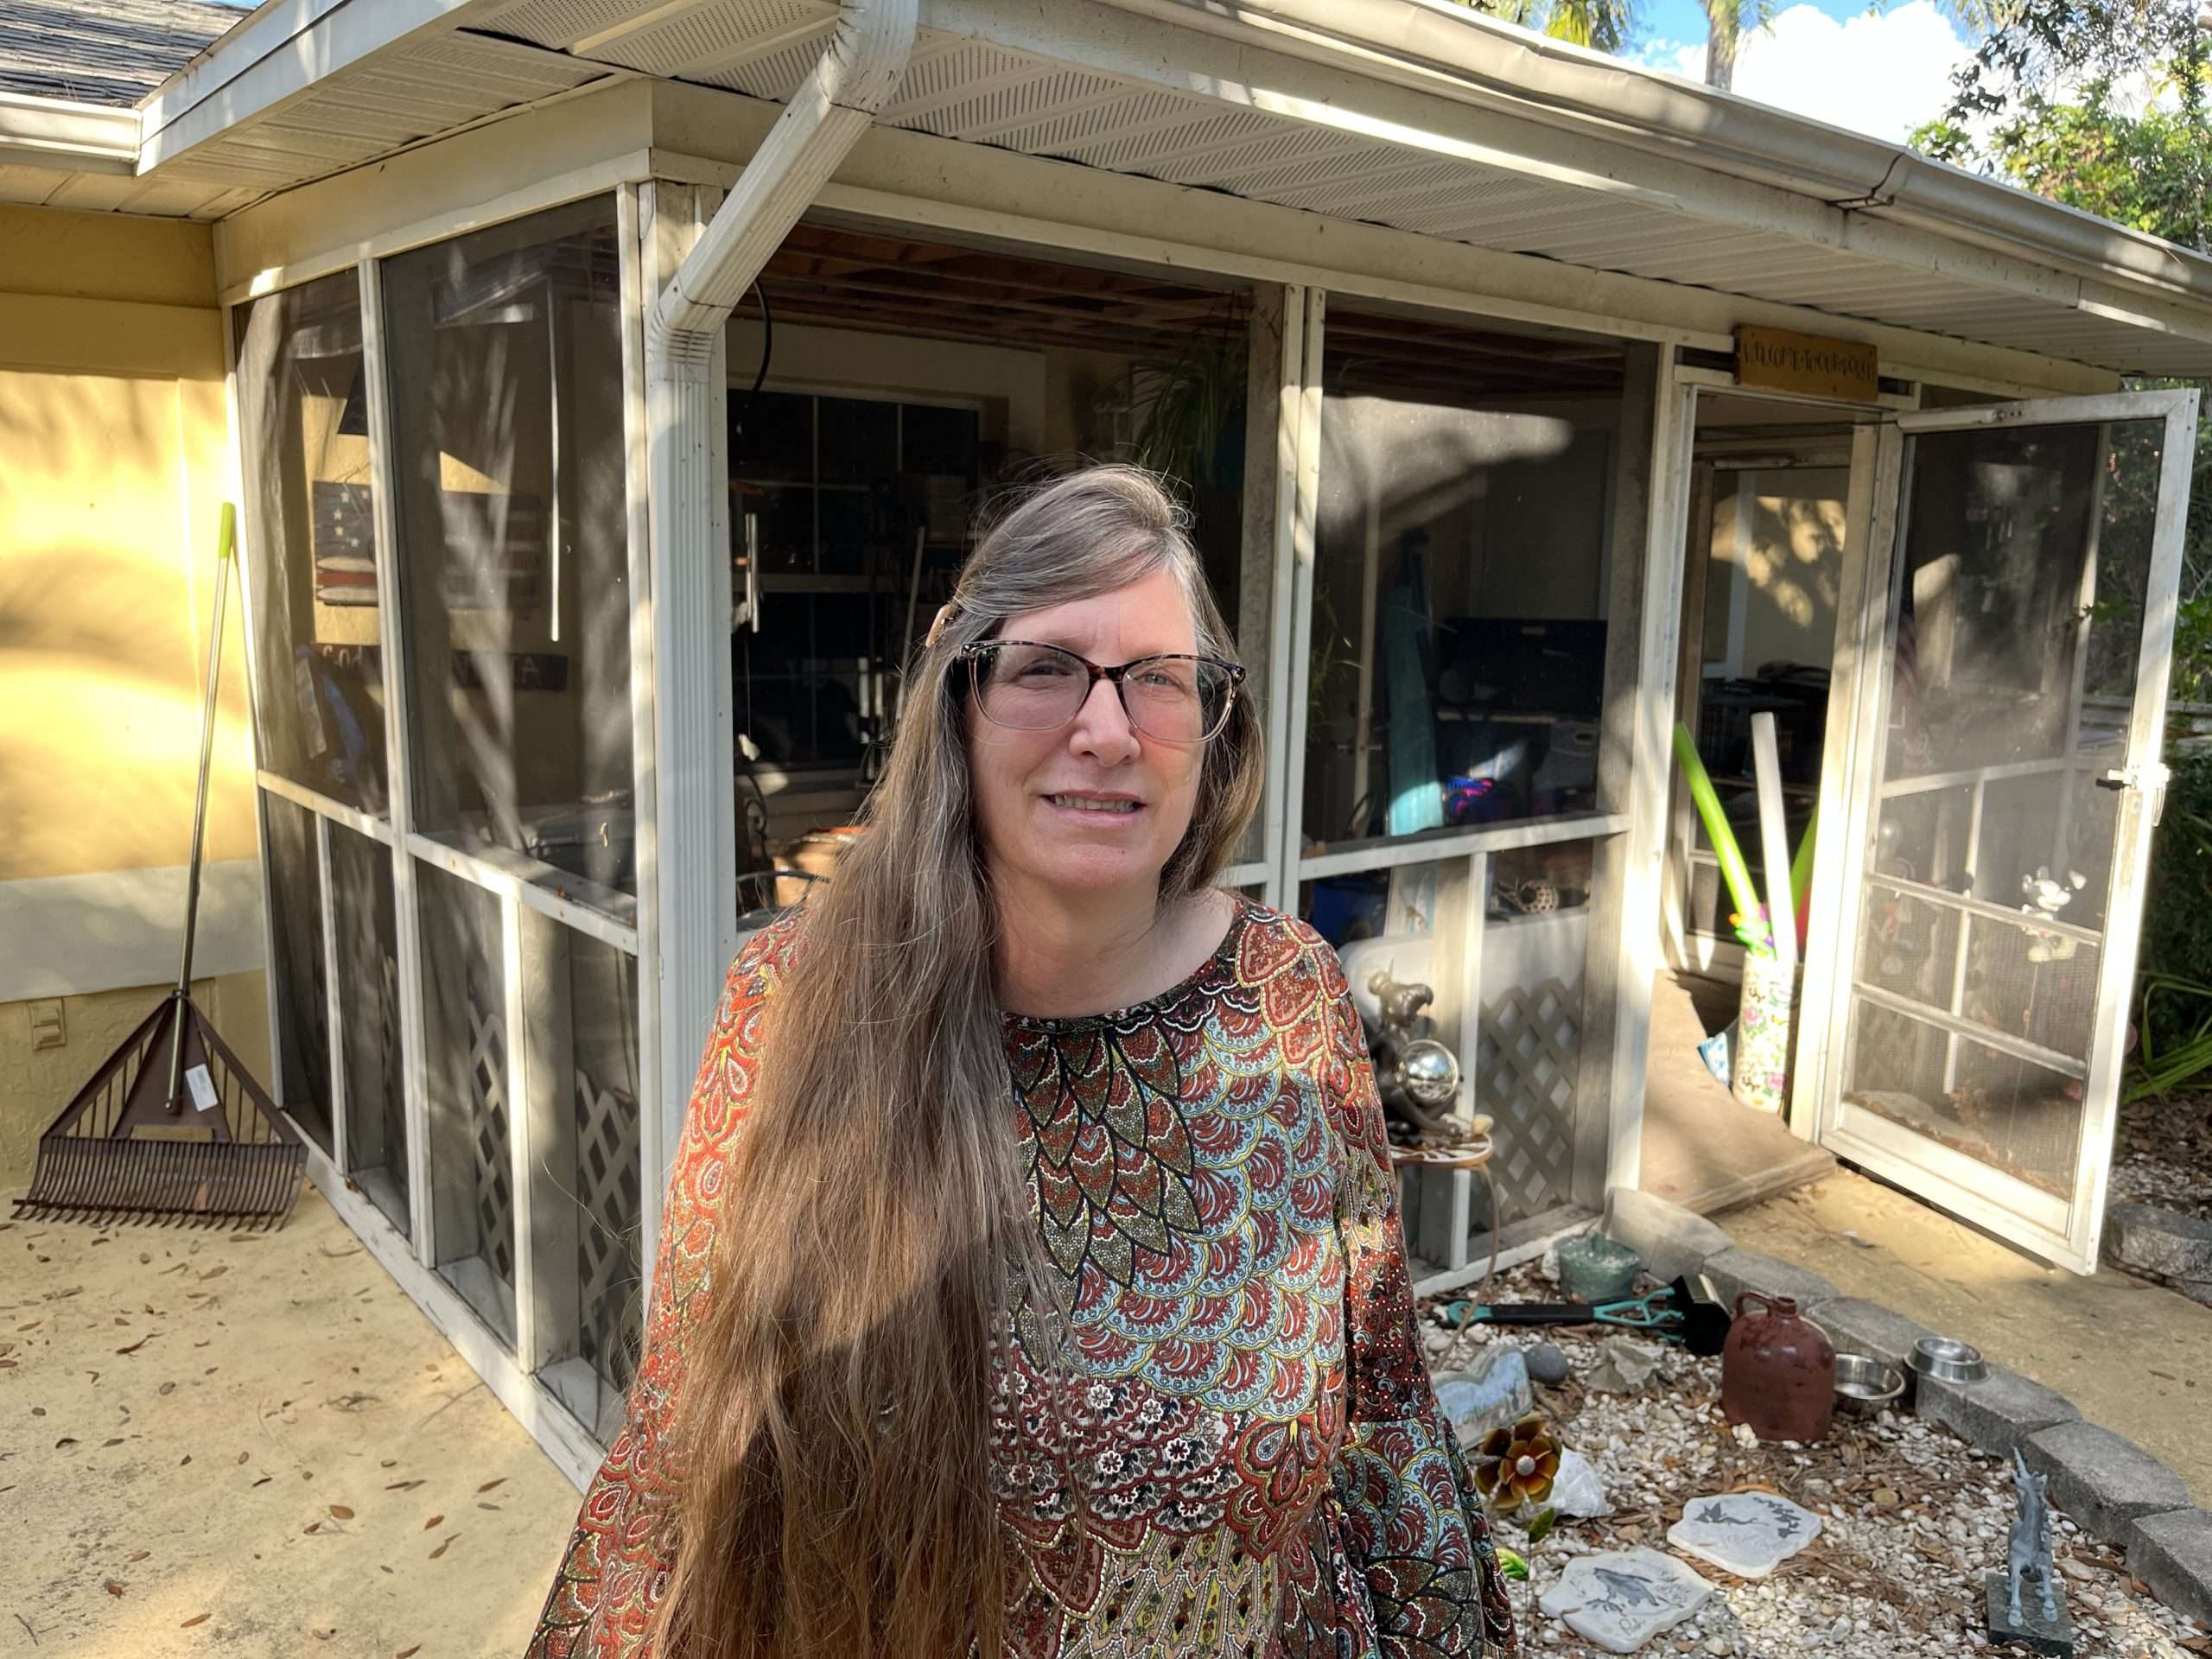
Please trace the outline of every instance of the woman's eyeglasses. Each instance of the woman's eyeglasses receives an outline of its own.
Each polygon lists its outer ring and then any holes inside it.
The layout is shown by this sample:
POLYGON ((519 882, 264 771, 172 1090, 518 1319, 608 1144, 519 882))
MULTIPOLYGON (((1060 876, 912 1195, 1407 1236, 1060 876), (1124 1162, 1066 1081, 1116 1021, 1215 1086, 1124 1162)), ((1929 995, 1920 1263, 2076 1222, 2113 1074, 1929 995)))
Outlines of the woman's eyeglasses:
POLYGON ((1146 737, 1170 744, 1205 742, 1224 728, 1246 670, 1213 658, 1186 654, 1154 655, 1115 667, 1100 665, 1060 646, 1017 640, 989 640, 963 646, 958 653, 969 662, 977 707, 992 723, 1025 732, 1056 730, 1074 721, 1100 679, 1113 683, 1131 726, 1146 737))

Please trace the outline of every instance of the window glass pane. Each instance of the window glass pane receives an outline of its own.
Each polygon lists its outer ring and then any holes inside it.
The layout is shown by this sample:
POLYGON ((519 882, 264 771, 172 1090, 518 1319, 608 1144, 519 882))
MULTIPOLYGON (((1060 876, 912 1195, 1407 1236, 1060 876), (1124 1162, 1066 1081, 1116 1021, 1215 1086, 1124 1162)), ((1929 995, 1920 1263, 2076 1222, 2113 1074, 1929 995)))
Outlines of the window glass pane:
POLYGON ((813 397, 766 391, 754 396, 740 388, 729 397, 729 467, 733 479, 758 483, 813 481, 813 397))
POLYGON ((595 200, 403 255, 384 265, 400 500, 397 521, 408 593, 407 627, 418 817, 426 832, 515 849, 539 861, 571 896, 621 912, 634 886, 626 511, 617 250, 611 203, 595 200))
POLYGON ((976 469, 981 418, 974 410, 911 404, 903 410, 899 470, 911 474, 957 477, 972 483, 976 469))
POLYGON ((406 1122, 401 1056, 396 919, 391 855, 386 847, 334 823, 330 827, 333 917, 340 968, 340 1049, 344 1074, 349 1174, 403 1235, 410 1231, 406 1122))
POLYGON ((417 887, 423 975, 425 1070, 438 1270, 506 1343, 513 1342, 515 1249, 508 1023, 499 903, 486 891, 429 864, 417 863, 417 887))
POLYGON ((820 573, 831 575, 888 575, 894 567, 891 554, 894 537, 889 521, 894 499, 888 489, 869 490, 849 486, 823 490, 817 502, 817 562, 820 573))
POLYGON ((870 400, 825 397, 817 402, 820 480, 829 484, 866 485, 879 481, 897 469, 899 410, 896 404, 870 400))
POLYGON ((816 492, 806 486, 744 486, 737 492, 733 556, 741 559, 745 556, 744 519, 748 514, 753 518, 763 575, 811 574, 814 569, 816 492))
POLYGON ((1618 357, 1582 345, 1548 375, 1539 367, 1547 342, 1504 340, 1393 319, 1332 312, 1327 330, 1303 823, 1307 838, 1328 842, 1584 811, 1593 808, 1605 664, 1613 438, 1620 410, 1618 357), (1563 395, 1533 408, 1531 392, 1546 381, 1563 395))
POLYGON ((609 1440, 619 1427, 624 1395, 633 1375, 641 1330, 641 1160, 638 1084, 637 978, 635 960, 620 950, 528 911, 521 916, 532 1122, 536 1268, 549 1349, 538 1374, 582 1422, 609 1440))
POLYGON ((281 1104, 327 1155, 333 1147, 324 922, 314 815, 289 800, 264 794, 271 906, 270 934, 276 988, 281 1104))
POLYGON ((358 276, 350 270, 252 302, 239 312, 238 398, 252 513, 245 562, 251 594, 261 764, 279 775, 379 817, 386 810, 385 734, 379 643, 379 594, 374 563, 373 495, 358 276))
MULTIPOLYGON (((735 588, 744 588, 745 517, 752 517, 760 558, 762 629, 740 628, 733 645, 734 728, 758 750, 758 765, 848 769, 860 763, 883 723, 893 667, 903 658, 909 608, 918 633, 946 592, 965 543, 979 463, 981 417, 976 410, 877 400, 765 393, 755 398, 741 386, 729 393, 735 588)), ((739 755, 740 773, 757 762, 739 755)))

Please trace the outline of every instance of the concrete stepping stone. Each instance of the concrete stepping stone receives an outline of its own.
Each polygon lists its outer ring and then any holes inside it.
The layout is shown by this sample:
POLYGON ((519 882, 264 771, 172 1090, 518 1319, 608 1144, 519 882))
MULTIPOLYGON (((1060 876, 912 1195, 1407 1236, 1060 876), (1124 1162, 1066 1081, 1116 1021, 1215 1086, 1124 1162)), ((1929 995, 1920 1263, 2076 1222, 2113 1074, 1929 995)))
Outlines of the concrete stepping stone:
POLYGON ((1574 1634, 1613 1653, 1633 1653, 1650 1638, 1688 1619, 1713 1592, 1713 1586, 1685 1564, 1655 1549, 1642 1548, 1576 1557, 1568 1563, 1559 1582, 1539 1597, 1538 1606, 1547 1617, 1562 1619, 1574 1634))
POLYGON ((1431 1373, 1431 1378, 1440 1408, 1454 1427, 1456 1437, 1463 1447, 1476 1448, 1493 1430, 1510 1426, 1533 1410, 1533 1393, 1523 1353, 1518 1349, 1497 1344, 1484 1352, 1465 1370, 1431 1373))
POLYGON ((1807 1547, 1820 1535, 1823 1523, 1820 1516, 1786 1498, 1764 1492, 1746 1492, 1694 1499, 1686 1505, 1683 1518, 1669 1529, 1668 1541, 1676 1548, 1739 1577, 1754 1580, 1767 1578, 1779 1564, 1807 1547))

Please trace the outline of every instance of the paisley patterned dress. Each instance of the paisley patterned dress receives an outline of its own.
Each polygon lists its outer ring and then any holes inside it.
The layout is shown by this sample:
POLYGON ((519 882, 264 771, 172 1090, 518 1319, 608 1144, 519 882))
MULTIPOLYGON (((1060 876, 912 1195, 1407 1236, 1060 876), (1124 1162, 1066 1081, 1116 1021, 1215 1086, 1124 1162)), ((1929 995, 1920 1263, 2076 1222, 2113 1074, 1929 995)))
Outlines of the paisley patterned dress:
MULTIPOLYGON (((1074 1311, 1060 1364, 1038 1368, 1016 1338, 999 1357, 994 1435, 1001 1512, 1024 1570, 1007 1659, 1400 1659, 1519 1652, 1495 1556, 1453 1435, 1435 1404, 1416 1333, 1382 1113, 1357 1016, 1334 952, 1305 924, 1242 901, 1221 947, 1189 981, 1151 1001, 1093 1019, 1005 1020, 1014 1122, 1048 1257, 1067 1281, 1074 1311), (1078 1503, 1062 1488, 1069 1469, 1084 1489, 1078 1503)), ((794 946, 798 918, 758 935, 735 965, 700 1076, 667 1198, 645 1357, 626 1422, 588 1492, 529 1651, 531 1659, 649 1659, 645 1633, 666 1565, 652 1551, 666 1492, 655 1451, 683 1376, 686 1334, 702 1317, 725 1163, 753 1085, 760 1012, 794 946)))

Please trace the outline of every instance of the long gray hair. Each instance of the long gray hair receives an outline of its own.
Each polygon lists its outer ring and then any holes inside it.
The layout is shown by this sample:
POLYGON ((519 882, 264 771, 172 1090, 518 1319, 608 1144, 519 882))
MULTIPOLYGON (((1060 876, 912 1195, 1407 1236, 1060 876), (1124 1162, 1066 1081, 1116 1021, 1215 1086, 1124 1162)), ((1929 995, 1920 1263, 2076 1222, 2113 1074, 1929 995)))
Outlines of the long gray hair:
MULTIPOLYGON (((1047 1275, 1019 1166, 1001 1014, 992 982, 996 913, 974 819, 966 725, 969 671, 958 652, 1023 613, 1114 591, 1165 569, 1188 598, 1199 652, 1235 660, 1179 505, 1151 475, 1128 467, 1093 467, 1033 491, 996 522, 964 568, 945 620, 910 667, 908 702, 862 836, 809 899, 802 940, 767 1009, 762 1063, 721 1206, 709 1316, 692 1342, 668 1466, 680 1471, 674 1569, 657 1619, 658 1650, 715 1659, 782 1659, 819 1653, 949 1654, 1001 1651, 1011 1574, 989 1464, 993 1335, 1045 1291, 1047 1275)), ((1163 911, 1202 891, 1224 870, 1260 798, 1263 764, 1261 725, 1241 696, 1204 757, 1191 824, 1160 874, 1163 911)))

